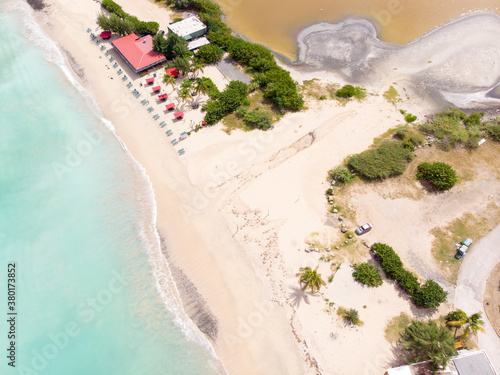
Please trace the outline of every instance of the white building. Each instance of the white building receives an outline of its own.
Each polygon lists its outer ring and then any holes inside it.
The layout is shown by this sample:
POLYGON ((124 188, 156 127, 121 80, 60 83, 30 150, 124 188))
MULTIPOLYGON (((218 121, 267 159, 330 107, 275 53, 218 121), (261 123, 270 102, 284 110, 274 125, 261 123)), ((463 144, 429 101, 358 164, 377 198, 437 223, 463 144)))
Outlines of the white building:
POLYGON ((201 22, 198 18, 193 16, 194 17, 189 17, 181 21, 173 23, 168 26, 169 31, 173 32, 177 35, 182 37, 188 41, 195 38, 205 35, 207 31, 206 25, 201 22))

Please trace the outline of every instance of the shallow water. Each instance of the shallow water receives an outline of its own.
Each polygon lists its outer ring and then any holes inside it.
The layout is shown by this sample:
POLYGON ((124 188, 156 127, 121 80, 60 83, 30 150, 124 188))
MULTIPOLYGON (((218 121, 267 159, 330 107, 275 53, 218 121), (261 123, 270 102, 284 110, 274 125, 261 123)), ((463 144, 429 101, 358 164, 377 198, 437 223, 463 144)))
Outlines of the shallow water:
POLYGON ((420 36, 435 27, 440 25, 465 13, 482 10, 487 10, 500 13, 498 0, 420 0, 354 0, 350 1, 330 0, 315 0, 311 2, 305 2, 301 0, 274 0, 270 1, 260 0, 245 1, 241 0, 216 0, 222 7, 227 17, 226 21, 234 31, 243 35, 253 41, 263 44, 293 60, 296 60, 296 37, 300 30, 313 24, 324 21, 335 23, 347 18, 359 16, 367 18, 373 21, 378 31, 379 38, 384 41, 399 44, 404 44, 420 36))
POLYGON ((26 2, 0 2, 0 119, 0 287, 0 300, 2 316, 0 320, 1 374, 46 374, 50 375, 85 374, 219 374, 218 361, 205 338, 196 334, 176 300, 175 285, 171 282, 160 298, 153 269, 160 262, 168 278, 168 265, 151 257, 158 243, 154 229, 155 209, 150 185, 140 167, 128 156, 86 92, 72 81, 54 44, 43 36, 32 20, 26 2), (7 316, 7 264, 15 264, 15 297, 14 315, 7 316), (15 316, 14 337, 9 340, 7 318, 15 316), (13 340, 14 358, 5 358, 13 340), (12 361, 16 367, 7 366, 12 361))

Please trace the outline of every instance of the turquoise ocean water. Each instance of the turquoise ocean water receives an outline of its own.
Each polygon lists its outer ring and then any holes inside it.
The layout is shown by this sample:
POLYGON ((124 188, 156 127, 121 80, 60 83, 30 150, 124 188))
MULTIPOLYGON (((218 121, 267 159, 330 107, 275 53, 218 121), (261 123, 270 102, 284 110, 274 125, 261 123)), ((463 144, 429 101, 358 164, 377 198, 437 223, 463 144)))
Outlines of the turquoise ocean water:
POLYGON ((150 185, 142 171, 124 150, 112 131, 112 125, 101 118, 92 98, 74 82, 54 44, 43 36, 32 20, 27 3, 8 0, 0 3, 0 159, 0 354, 0 374, 47 374, 51 375, 134 374, 221 374, 223 370, 205 338, 196 334, 180 306, 165 260, 158 255, 158 241, 154 227, 155 211, 150 185), (15 281, 8 281, 8 269, 15 263, 15 281), (8 305, 9 283, 15 304, 8 305))

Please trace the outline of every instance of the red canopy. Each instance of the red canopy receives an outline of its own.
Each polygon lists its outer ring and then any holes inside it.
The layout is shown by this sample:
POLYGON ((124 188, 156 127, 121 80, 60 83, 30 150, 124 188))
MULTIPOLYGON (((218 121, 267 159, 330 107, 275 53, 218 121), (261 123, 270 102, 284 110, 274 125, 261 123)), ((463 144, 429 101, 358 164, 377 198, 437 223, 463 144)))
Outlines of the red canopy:
POLYGON ((158 98, 161 100, 163 100, 168 98, 168 94, 164 93, 166 94, 159 95, 158 98))
POLYGON ((169 74, 175 77, 178 77, 179 74, 176 68, 168 68, 170 69, 166 69, 166 74, 169 74))
POLYGON ((105 31, 103 31, 100 35, 101 38, 105 39, 109 39, 111 35, 111 32, 105 31))
POLYGON ((182 118, 184 114, 183 113, 182 111, 174 114, 175 118, 182 118))
POLYGON ((170 103, 165 106, 167 110, 168 109, 171 109, 175 108, 175 103, 170 103))
POLYGON ((159 91, 161 88, 161 86, 155 86, 157 87, 153 87, 152 90, 154 92, 159 91))
POLYGON ((151 84, 149 83, 153 83, 155 79, 153 78, 147 78, 146 81, 146 83, 151 84))

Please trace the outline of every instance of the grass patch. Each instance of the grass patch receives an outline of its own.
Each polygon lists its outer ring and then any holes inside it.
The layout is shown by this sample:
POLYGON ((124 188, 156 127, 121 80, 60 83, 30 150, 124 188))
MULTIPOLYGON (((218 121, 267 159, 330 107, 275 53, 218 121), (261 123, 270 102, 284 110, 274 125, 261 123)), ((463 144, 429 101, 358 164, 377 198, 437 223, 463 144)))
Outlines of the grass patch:
POLYGON ((403 312, 397 316, 392 318, 387 324, 384 332, 384 336, 389 343, 395 343, 399 341, 400 335, 410 324, 412 320, 410 316, 403 312))
MULTIPOLYGON (((464 214, 461 218, 456 219, 446 226, 435 228, 430 233, 435 237, 432 247, 432 254, 439 266, 445 279, 452 283, 456 283, 460 266, 462 261, 454 258, 456 252, 456 248, 455 244, 463 241, 469 237, 475 242, 490 231, 500 219, 500 208, 492 203, 491 203, 483 214, 484 215, 479 217, 469 213, 464 214)), ((473 242, 468 253, 475 250, 473 242)))
POLYGON ((339 306, 337 310, 337 315, 342 317, 347 323, 358 326, 362 326, 365 324, 359 318, 359 314, 357 310, 350 308, 352 309, 347 309, 341 306, 339 306))
MULTIPOLYGON (((280 117, 279 113, 270 102, 265 99, 263 93, 259 91, 256 91, 249 95, 250 104, 246 107, 248 111, 259 109, 259 111, 270 113, 272 117, 273 121, 278 121, 280 117)), ((248 132, 254 130, 254 128, 248 125, 241 116, 238 116, 237 111, 226 116, 221 120, 224 126, 224 130, 227 134, 231 134, 232 131, 237 130, 248 132)))
POLYGON ((339 86, 338 84, 330 83, 324 83, 320 80, 315 78, 311 80, 305 80, 302 85, 299 89, 301 94, 312 99, 318 100, 333 99, 335 98, 335 93, 339 86))
POLYGON ((396 106, 396 103, 398 103, 402 101, 396 89, 391 85, 389 89, 383 94, 384 97, 387 101, 395 106, 396 106))

